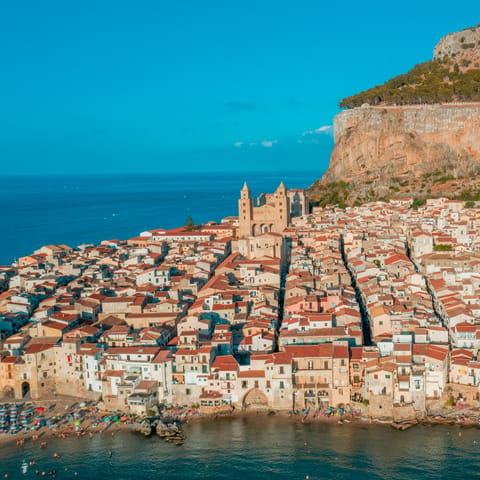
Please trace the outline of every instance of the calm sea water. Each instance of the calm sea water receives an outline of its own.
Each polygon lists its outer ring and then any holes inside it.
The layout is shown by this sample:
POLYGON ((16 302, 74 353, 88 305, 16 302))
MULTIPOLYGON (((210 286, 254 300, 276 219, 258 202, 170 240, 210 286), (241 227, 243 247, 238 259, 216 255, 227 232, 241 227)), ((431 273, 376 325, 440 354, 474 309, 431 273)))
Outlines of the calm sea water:
POLYGON ((58 471, 57 478, 102 479, 226 479, 305 479, 307 475, 312 479, 372 480, 379 479, 448 479, 478 478, 480 469, 480 445, 473 442, 480 440, 480 430, 464 430, 460 438, 455 427, 419 427, 403 432, 386 427, 347 425, 301 424, 282 419, 261 417, 251 419, 226 419, 186 426, 187 441, 180 447, 168 444, 155 437, 146 439, 130 433, 118 434, 113 437, 108 433, 92 438, 73 438, 51 441, 45 451, 31 443, 20 449, 13 445, 3 446, 0 450, 0 479, 6 473, 12 478, 39 478, 33 470, 48 471, 54 469, 58 471), (21 473, 22 460, 35 460, 38 464, 25 474, 21 473), (57 451, 62 457, 56 460, 51 456, 57 451), (110 459, 108 451, 114 453, 110 459))
POLYGON ((14 258, 29 254, 43 245, 63 243, 74 246, 84 243, 97 243, 102 240, 116 238, 123 239, 138 235, 142 231, 155 228, 171 228, 183 225, 189 214, 196 223, 211 220, 219 221, 222 217, 237 214, 237 200, 244 181, 247 180, 254 195, 274 190, 282 179, 288 188, 307 188, 322 172, 303 173, 280 173, 272 175, 244 172, 225 174, 177 174, 88 176, 3 177, 0 192, 0 264, 10 264, 14 258))

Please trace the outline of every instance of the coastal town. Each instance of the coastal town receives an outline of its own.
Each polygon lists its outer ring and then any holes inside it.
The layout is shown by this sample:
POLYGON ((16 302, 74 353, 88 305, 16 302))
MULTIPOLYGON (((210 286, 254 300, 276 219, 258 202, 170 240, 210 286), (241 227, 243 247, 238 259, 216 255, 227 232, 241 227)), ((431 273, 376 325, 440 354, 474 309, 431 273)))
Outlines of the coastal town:
POLYGON ((480 210, 466 207, 465 202, 436 197, 419 206, 412 198, 373 202, 348 208, 310 206, 305 189, 287 190, 282 182, 274 193, 261 195, 255 202, 246 183, 240 192, 237 215, 199 225, 190 224, 172 230, 154 229, 125 240, 112 239, 73 248, 64 244, 44 246, 8 266, 0 266, 0 395, 3 402, 35 401, 66 396, 101 403, 104 409, 142 416, 163 407, 192 407, 206 415, 245 411, 292 412, 307 416, 339 411, 360 412, 372 419, 412 420, 441 412, 447 405, 477 407, 480 396, 480 244, 480 210))

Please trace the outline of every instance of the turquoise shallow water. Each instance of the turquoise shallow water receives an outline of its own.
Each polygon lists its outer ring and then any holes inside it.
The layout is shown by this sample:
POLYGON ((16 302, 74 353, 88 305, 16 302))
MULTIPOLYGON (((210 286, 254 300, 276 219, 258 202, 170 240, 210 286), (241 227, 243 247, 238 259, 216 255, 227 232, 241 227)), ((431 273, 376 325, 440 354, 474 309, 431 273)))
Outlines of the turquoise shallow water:
POLYGON ((202 479, 207 478, 230 479, 305 479, 307 475, 312 479, 446 479, 479 478, 480 464, 480 442, 480 430, 472 429, 462 430, 462 437, 457 436, 459 429, 455 427, 419 427, 403 432, 380 426, 304 424, 288 419, 258 417, 254 418, 221 419, 210 422, 191 424, 186 427, 187 441, 180 447, 168 444, 155 437, 147 438, 128 433, 112 436, 108 433, 92 438, 72 438, 50 441, 45 451, 31 443, 20 449, 13 445, 2 446, 0 450, 0 479, 6 473, 12 478, 40 478, 34 470, 58 470, 57 478, 102 479, 202 479), (38 465, 29 468, 26 474, 20 473, 23 459, 36 461, 38 465), (56 460, 51 456, 57 451, 62 457, 56 460))

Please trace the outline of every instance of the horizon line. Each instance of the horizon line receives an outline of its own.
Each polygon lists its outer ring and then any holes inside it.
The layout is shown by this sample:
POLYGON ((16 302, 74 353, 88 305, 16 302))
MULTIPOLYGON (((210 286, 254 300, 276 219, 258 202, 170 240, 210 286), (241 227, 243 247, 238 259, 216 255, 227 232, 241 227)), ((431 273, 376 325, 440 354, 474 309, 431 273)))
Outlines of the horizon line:
POLYGON ((218 175, 243 174, 268 175, 273 177, 284 174, 308 174, 323 175, 325 170, 279 170, 274 172, 270 169, 262 170, 236 170, 220 171, 216 169, 214 170, 193 170, 186 172, 182 170, 174 171, 152 171, 134 172, 130 171, 120 172, 84 172, 80 173, 74 172, 59 172, 37 173, 8 173, 0 172, 0 178, 13 177, 55 177, 68 176, 77 177, 100 176, 106 176, 115 177, 129 175, 139 176, 156 175, 187 175, 191 174, 218 175))

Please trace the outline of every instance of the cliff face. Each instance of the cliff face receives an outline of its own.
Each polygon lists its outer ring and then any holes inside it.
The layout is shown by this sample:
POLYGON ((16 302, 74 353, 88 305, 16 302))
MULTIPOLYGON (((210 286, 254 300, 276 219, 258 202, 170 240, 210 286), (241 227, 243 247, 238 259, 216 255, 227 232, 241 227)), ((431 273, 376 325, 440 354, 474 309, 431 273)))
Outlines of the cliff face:
POLYGON ((324 205, 329 203, 343 205, 407 195, 422 198, 429 196, 449 195, 454 198, 480 200, 480 26, 453 33, 442 38, 434 49, 434 59, 416 66, 407 73, 396 77, 380 85, 342 100, 339 106, 349 108, 336 116, 334 120, 335 145, 328 170, 322 178, 311 186, 309 193, 312 201, 324 205))
POLYGON ((363 107, 344 111, 336 116, 334 122, 335 145, 328 170, 322 178, 322 182, 343 181, 347 182, 372 181, 387 182, 393 177, 416 178, 438 170, 459 177, 475 173, 480 165, 480 103, 475 104, 453 104, 422 106, 382 107, 363 107))

